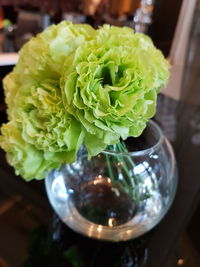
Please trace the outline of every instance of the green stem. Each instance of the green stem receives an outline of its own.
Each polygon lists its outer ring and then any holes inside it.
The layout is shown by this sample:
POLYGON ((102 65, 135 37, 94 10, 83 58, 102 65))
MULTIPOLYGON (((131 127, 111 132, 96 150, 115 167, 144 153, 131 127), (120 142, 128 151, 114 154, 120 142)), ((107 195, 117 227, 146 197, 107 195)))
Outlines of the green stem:
MULTIPOLYGON (((136 165, 131 158, 131 156, 127 155, 116 155, 114 158, 115 167, 116 165, 119 173, 120 171, 123 176, 123 179, 119 181, 118 182, 118 178, 116 179, 112 169, 111 163, 111 159, 110 159, 108 154, 106 154, 106 159, 109 175, 111 180, 114 187, 116 187, 116 193, 118 194, 119 192, 116 186, 117 184, 121 184, 121 186, 125 193, 129 194, 129 195, 133 200, 138 201, 140 200, 139 188, 139 184, 142 180, 139 174, 134 175, 130 174, 130 172, 128 166, 130 164, 132 169, 137 166, 136 165)), ((115 152, 128 153, 127 147, 126 146, 124 142, 123 141, 119 143, 112 146, 109 146, 108 149, 113 149, 115 152)))
MULTIPOLYGON (((132 168, 134 168, 136 166, 130 156, 119 156, 116 156, 117 161, 116 164, 119 164, 119 162, 123 171, 124 171, 123 180, 121 181, 120 182, 122 186, 124 191, 130 195, 130 197, 136 201, 140 200, 139 199, 139 196, 138 185, 141 180, 140 176, 138 175, 131 175, 128 168, 127 164, 129 161, 129 165, 130 163, 132 168), (125 158, 123 157, 127 157, 126 158, 128 162, 126 162, 125 158)), ((112 149, 116 152, 123 152, 121 153, 128 152, 128 151, 124 142, 122 142, 112 146, 112 149)), ((110 162, 109 160, 107 161, 108 167, 110 170, 111 168, 110 162)), ((113 181, 114 179, 114 175, 112 175, 111 177, 113 181)))
POLYGON ((105 154, 107 166, 108 168, 109 176, 114 186, 115 184, 116 186, 116 181, 115 181, 113 172, 111 167, 110 160, 108 154, 105 154))
MULTIPOLYGON (((115 178, 115 176, 112 169, 110 159, 108 154, 105 154, 106 160, 107 165, 108 169, 109 176, 112 182, 113 186, 116 186, 116 182, 117 182, 115 178)), ((126 193, 129 193, 129 185, 126 180, 122 179, 124 180, 120 181, 121 184, 123 188, 126 193)), ((113 147, 114 152, 115 150, 116 152, 115 148, 116 150, 115 144, 113 147)))
MULTIPOLYGON (((119 151, 122 152, 128 152, 128 151, 124 142, 123 141, 117 144, 118 148, 119 146, 119 151)), ((131 156, 127 156, 127 158, 129 162, 132 166, 133 168, 136 167, 135 163, 133 161, 130 157, 131 156)), ((141 182, 141 179, 140 175, 137 174, 133 177, 137 178, 136 183, 137 184, 139 182, 141 182)))

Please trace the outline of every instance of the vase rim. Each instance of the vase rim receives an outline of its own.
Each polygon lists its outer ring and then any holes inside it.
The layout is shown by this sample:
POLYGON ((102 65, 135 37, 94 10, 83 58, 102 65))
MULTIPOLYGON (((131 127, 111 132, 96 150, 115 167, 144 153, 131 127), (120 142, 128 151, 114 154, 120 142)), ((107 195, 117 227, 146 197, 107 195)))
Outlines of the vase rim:
POLYGON ((154 121, 153 120, 149 120, 148 124, 146 125, 151 127, 156 131, 158 138, 157 136, 157 141, 151 146, 145 149, 137 150, 139 151, 121 152, 105 149, 102 153, 112 155, 130 156, 142 156, 153 153, 154 152, 162 145, 164 138, 163 132, 162 131, 158 124, 154 121))

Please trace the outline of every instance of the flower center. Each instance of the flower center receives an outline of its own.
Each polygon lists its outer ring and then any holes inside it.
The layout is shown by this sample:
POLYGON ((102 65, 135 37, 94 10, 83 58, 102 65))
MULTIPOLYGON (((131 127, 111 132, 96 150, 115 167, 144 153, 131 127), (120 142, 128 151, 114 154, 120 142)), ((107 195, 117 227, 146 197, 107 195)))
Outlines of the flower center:
POLYGON ((102 86, 109 85, 113 86, 111 85, 113 85, 111 77, 110 71, 108 67, 104 67, 106 68, 103 68, 102 73, 102 86))

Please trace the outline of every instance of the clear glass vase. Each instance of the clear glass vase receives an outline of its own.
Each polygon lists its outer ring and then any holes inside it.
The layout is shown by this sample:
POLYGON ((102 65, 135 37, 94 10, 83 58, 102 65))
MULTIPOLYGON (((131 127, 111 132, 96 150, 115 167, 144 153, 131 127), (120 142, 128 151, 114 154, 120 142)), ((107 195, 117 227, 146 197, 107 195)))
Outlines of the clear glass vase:
POLYGON ((76 162, 71 164, 63 165, 60 170, 54 170, 47 175, 45 181, 47 193, 51 204, 58 215, 65 224, 75 231, 92 238, 110 241, 124 241, 138 237, 150 230, 164 217, 172 202, 175 194, 177 183, 177 172, 175 160, 172 148, 169 142, 155 122, 150 121, 143 134, 138 138, 128 138, 125 144, 126 152, 115 151, 111 149, 103 152, 89 160, 85 149, 81 148, 78 154, 76 162))

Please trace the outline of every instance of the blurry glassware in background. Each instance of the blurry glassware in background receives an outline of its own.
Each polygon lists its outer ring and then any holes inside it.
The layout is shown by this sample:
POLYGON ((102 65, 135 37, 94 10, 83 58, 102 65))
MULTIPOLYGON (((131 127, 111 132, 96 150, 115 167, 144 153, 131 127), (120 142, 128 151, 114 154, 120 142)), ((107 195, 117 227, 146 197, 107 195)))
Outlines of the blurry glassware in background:
POLYGON ((74 0, 72 1, 62 2, 61 6, 62 12, 62 19, 65 20, 70 21, 74 23, 85 23, 86 21, 86 15, 81 11, 81 7, 82 5, 80 0, 74 0))
MULTIPOLYGON (((13 25, 17 26, 17 17, 22 9, 30 12, 40 14, 42 17, 41 22, 42 20, 41 31, 50 24, 54 23, 58 23, 62 20, 69 20, 75 23, 86 23, 90 24, 96 28, 106 23, 119 26, 127 26, 133 28, 137 31, 141 32, 145 32, 151 36, 156 46, 164 52, 165 56, 168 56, 172 42, 177 21, 181 6, 181 2, 189 2, 186 0, 178 0, 168 4, 166 0, 116 0, 59 0, 55 1, 51 0, 45 0, 41 2, 37 0, 30 2, 27 0, 2 0, 1 2, 4 13, 4 17, 10 19, 13 25)), ((21 48, 15 44, 16 35, 18 30, 15 28, 13 32, 10 28, 9 31, 9 38, 14 39, 14 52, 21 48)), ((187 18, 195 0, 191 0, 189 4, 188 11, 185 17, 187 18)), ((13 48, 7 48, 6 51, 11 51, 13 48)), ((187 24, 186 20, 184 20, 184 25, 187 24)), ((34 35, 35 31, 31 34, 34 35)))
POLYGON ((104 16, 107 23, 113 24, 119 26, 127 26, 132 27, 134 28, 136 32, 146 32, 148 28, 148 27, 152 22, 152 18, 151 18, 153 10, 154 5, 154 0, 123 0, 116 4, 116 0, 107 0, 105 4, 106 9, 105 16, 104 16))
POLYGON ((71 21, 75 23, 82 23, 84 22, 89 23, 96 28, 101 25, 105 23, 118 26, 128 26, 135 29, 138 32, 146 32, 148 28, 152 21, 151 16, 152 16, 154 0, 123 0, 116 2, 116 0, 85 0, 81 2, 78 0, 73 1, 69 1, 62 5, 62 9, 63 13, 62 18, 71 21))
POLYGON ((5 35, 4 46, 4 51, 2 52, 14 52, 16 50, 15 43, 15 35, 16 25, 10 25, 7 27, 5 27, 4 31, 5 35))
POLYGON ((118 26, 127 26, 133 28, 137 31, 141 32, 145 32, 152 21, 151 17, 153 9, 153 4, 154 0, 122 0, 118 1, 114 0, 68 0, 48 1, 46 0, 41 3, 37 0, 31 3, 27 0, 21 1, 17 0, 8 2, 3 1, 3 8, 0 9, 0 29, 3 24, 4 15, 3 13, 4 9, 9 19, 9 15, 15 13, 15 18, 10 18, 13 24, 8 27, 4 30, 0 32, 0 51, 5 52, 12 52, 17 51, 32 37, 47 27, 52 23, 57 23, 61 20, 66 20, 71 21, 74 23, 86 23, 91 24, 95 29, 106 23, 118 26))
POLYGON ((119 26, 132 26, 133 28, 133 17, 136 10, 140 5, 140 0, 133 0, 135 1, 129 0, 118 1, 117 5, 115 0, 106 0, 105 5, 105 13, 104 17, 107 23, 119 26))
POLYGON ((66 12, 65 14, 65 11, 62 15, 62 19, 64 20, 71 21, 73 23, 85 23, 86 21, 86 16, 82 14, 74 12, 66 12))
POLYGON ((152 15, 154 7, 154 0, 141 0, 140 3, 140 7, 138 8, 137 9, 134 16, 134 27, 136 32, 146 32, 148 28, 148 27, 152 22, 152 15))
POLYGON ((51 23, 50 21, 50 17, 47 13, 43 13, 45 14, 42 14, 41 22, 41 26, 42 30, 43 30, 48 27, 51 23))

